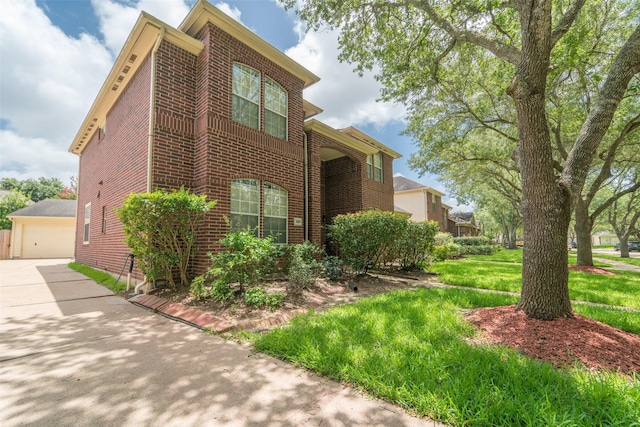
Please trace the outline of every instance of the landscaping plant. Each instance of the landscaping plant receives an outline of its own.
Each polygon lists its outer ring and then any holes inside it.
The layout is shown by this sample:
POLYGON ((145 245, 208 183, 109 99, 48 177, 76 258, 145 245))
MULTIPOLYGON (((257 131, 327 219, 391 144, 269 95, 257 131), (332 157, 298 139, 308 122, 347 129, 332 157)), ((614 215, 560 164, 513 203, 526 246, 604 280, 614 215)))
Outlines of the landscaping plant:
POLYGON ((127 197, 122 208, 116 209, 116 213, 122 222, 127 244, 136 258, 139 267, 146 276, 152 280, 166 278, 172 287, 186 288, 190 283, 188 272, 191 259, 196 250, 196 230, 207 214, 215 205, 216 201, 207 202, 205 195, 197 196, 182 188, 171 192, 159 190, 149 193, 132 194, 127 197), (178 269, 180 280, 177 285, 173 276, 173 268, 178 269))
POLYGON ((378 267, 385 261, 388 254, 394 251, 396 242, 402 237, 408 225, 408 219, 388 212, 373 209, 361 212, 336 216, 333 220, 333 224, 329 226, 329 236, 343 262, 352 269, 355 274, 364 274, 371 269, 378 267))
POLYGON ((317 246, 307 241, 301 244, 291 245, 289 253, 290 259, 290 263, 288 275, 290 287, 295 291, 303 290, 313 284, 322 266, 317 259, 321 257, 323 251, 317 246))

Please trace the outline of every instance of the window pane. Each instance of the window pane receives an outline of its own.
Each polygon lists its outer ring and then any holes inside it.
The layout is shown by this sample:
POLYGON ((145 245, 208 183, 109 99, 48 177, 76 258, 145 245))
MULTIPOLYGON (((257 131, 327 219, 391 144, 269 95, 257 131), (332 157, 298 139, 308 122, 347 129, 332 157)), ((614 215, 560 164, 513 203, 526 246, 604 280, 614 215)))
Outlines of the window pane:
POLYGON ((230 217, 230 227, 231 231, 244 231, 249 229, 253 232, 256 237, 259 237, 258 216, 245 215, 232 213, 230 217))
POLYGON ((282 139, 287 139, 288 98, 288 94, 283 88, 270 78, 265 77, 265 95, 264 99, 265 107, 264 117, 265 123, 265 132, 282 139))
POLYGON ((287 230, 288 208, 288 194, 287 190, 274 184, 265 182, 263 186, 264 202, 264 236, 273 235, 276 243, 287 243, 287 230))
POLYGON ((264 236, 273 236, 275 243, 287 244, 287 220, 283 218, 274 218, 265 216, 264 221, 264 236))
POLYGON ((232 120, 258 130, 259 128, 260 81, 260 73, 252 68, 242 64, 234 63, 233 68, 233 73, 232 90, 233 94, 232 101, 232 120))
POLYGON ((236 95, 233 95, 232 117, 233 121, 240 123, 255 129, 259 129, 259 105, 246 100, 236 95))
POLYGON ((287 128, 286 130, 287 123, 286 118, 270 111, 265 109, 265 132, 269 134, 277 137, 282 139, 286 139, 287 133, 287 128))
POLYGON ((251 228, 258 237, 259 233, 259 184, 257 180, 242 179, 244 180, 232 180, 231 185, 231 195, 230 206, 231 215, 230 219, 231 231, 238 231, 247 229, 247 227, 251 228))

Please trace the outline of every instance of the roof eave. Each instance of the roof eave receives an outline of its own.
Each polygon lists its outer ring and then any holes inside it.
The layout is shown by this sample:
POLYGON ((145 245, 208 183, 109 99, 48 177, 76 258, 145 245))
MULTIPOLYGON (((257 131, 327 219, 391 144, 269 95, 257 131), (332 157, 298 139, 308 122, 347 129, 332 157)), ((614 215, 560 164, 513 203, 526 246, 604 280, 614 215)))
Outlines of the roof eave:
POLYGON ((198 0, 178 28, 193 37, 208 21, 222 30, 258 52, 276 64, 290 72, 299 78, 304 81, 304 88, 308 87, 319 81, 320 78, 278 49, 263 39, 243 25, 205 0, 198 0))
POLYGON ((164 29, 164 39, 195 55, 199 54, 204 47, 203 43, 179 31, 145 12, 141 13, 117 58, 107 78, 103 84, 80 128, 69 148, 70 153, 80 154, 96 130, 105 123, 107 114, 143 62, 164 29))

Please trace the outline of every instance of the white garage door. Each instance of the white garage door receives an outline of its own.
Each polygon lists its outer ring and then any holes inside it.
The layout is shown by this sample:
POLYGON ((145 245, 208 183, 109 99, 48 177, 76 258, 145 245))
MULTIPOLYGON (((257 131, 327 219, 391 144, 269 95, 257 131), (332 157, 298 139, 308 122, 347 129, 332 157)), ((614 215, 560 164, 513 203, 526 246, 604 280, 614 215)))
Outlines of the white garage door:
POLYGON ((73 257, 74 253, 74 225, 53 225, 25 224, 23 229, 22 258, 60 258, 73 257))

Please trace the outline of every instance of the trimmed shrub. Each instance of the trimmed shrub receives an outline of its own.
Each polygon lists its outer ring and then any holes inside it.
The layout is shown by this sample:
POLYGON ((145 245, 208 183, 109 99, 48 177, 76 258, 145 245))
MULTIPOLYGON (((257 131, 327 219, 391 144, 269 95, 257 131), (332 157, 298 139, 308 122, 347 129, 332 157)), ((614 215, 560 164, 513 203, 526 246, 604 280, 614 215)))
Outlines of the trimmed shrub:
POLYGON ((216 201, 206 202, 206 196, 196 196, 183 188, 169 193, 163 190, 159 190, 149 193, 132 194, 127 197, 122 208, 116 209, 116 213, 122 222, 127 244, 136 258, 139 267, 146 276, 152 279, 166 278, 172 287, 186 288, 191 283, 187 275, 192 256, 197 250, 195 245, 197 228, 204 218, 207 212, 215 206, 216 201), (173 275, 174 267, 179 271, 180 282, 176 285, 173 275))
POLYGON ((449 247, 447 246, 434 246, 431 252, 432 257, 433 261, 438 262, 445 261, 448 257, 450 253, 449 247))
POLYGON ((451 233, 445 232, 439 232, 435 234, 434 245, 437 246, 446 246, 453 243, 453 237, 451 233))
POLYGON ((255 284, 263 281, 273 273, 276 267, 278 251, 272 237, 262 238, 257 237, 250 230, 228 233, 220 242, 227 250, 214 255, 209 254, 212 264, 205 276, 223 284, 239 283, 241 293, 245 285, 255 284))
POLYGON ((403 270, 409 271, 415 269, 419 266, 424 267, 429 259, 429 255, 433 248, 436 234, 438 231, 438 226, 437 222, 431 221, 426 221, 420 223, 408 222, 403 234, 396 242, 395 249, 395 259, 403 270))
POLYGON ((328 234, 336 248, 341 259, 357 274, 363 274, 372 268, 379 267, 394 250, 396 242, 403 236, 408 224, 408 219, 388 212, 373 209, 352 214, 339 215, 334 218, 328 234))
POLYGON ((489 245, 492 243, 490 239, 484 236, 479 236, 475 237, 457 237, 453 239, 453 242, 462 246, 484 246, 489 245))

